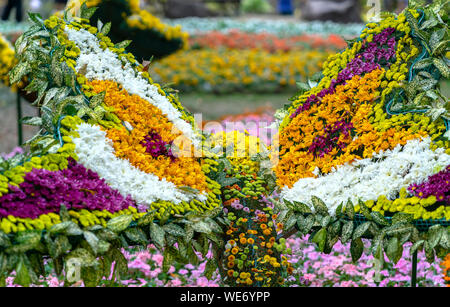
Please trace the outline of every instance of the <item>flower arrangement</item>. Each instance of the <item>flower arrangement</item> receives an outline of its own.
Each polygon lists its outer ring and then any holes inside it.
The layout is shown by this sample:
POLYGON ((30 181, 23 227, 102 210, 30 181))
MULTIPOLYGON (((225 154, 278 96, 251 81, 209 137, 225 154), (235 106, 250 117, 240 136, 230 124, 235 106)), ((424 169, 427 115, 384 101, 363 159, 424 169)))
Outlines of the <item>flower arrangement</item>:
POLYGON ((89 25, 89 19, 95 11, 83 4, 79 17, 72 17, 67 11, 62 19, 54 16, 44 21, 36 14, 29 14, 34 25, 16 41, 17 65, 8 73, 12 84, 27 76, 31 81, 26 90, 37 92, 36 104, 41 110, 41 117, 24 118, 24 123, 41 126, 42 130, 29 143, 31 152, 3 161, 0 166, 0 260, 12 258, 9 267, 1 267, 1 282, 9 271, 16 270, 16 282, 28 286, 44 273, 38 266, 32 266, 29 256, 37 252, 52 257, 58 276, 63 268, 56 263, 65 263, 66 282, 71 283, 68 273, 71 258, 79 259, 83 268, 82 278, 86 285, 97 285, 103 276, 109 278, 112 272, 100 268, 106 263, 116 262, 113 273, 115 277, 127 271, 126 260, 120 250, 122 246, 147 244, 149 237, 168 256, 183 258, 186 263, 197 257, 195 232, 204 240, 222 230, 212 218, 220 212, 220 186, 209 174, 218 163, 212 159, 199 159, 198 152, 202 150, 202 134, 196 127, 192 115, 185 110, 174 95, 153 82, 143 65, 137 63, 133 55, 125 52, 127 42, 113 44, 107 35, 110 28, 100 23, 97 28, 89 25), (186 246, 184 253, 172 246, 177 242, 186 246))
POLYGON ((272 153, 272 160, 278 162, 274 168, 282 201, 275 206, 283 215, 279 220, 286 224, 286 230, 296 226, 303 234, 312 231, 311 240, 318 244, 320 250, 328 253, 339 238, 344 243, 351 240, 351 251, 353 260, 360 258, 363 247, 361 237, 373 238, 372 250, 374 257, 383 263, 384 251, 392 262, 400 260, 404 242, 413 241, 412 252, 425 248, 428 261, 434 261, 434 255, 445 256, 449 251, 447 226, 450 219, 450 206, 446 199, 450 186, 446 178, 450 161, 450 152, 447 128, 448 115, 446 110, 448 102, 439 91, 439 79, 450 77, 445 61, 445 49, 441 46, 448 29, 442 2, 438 2, 421 10, 412 3, 399 15, 389 15, 377 23, 368 23, 359 38, 354 40, 344 52, 330 56, 326 61, 320 78, 301 85, 304 91, 294 98, 292 104, 278 111, 279 138, 274 147, 280 149, 272 153), (440 21, 431 22, 433 18, 440 21))
POLYGON ((283 226, 274 222, 276 217, 267 197, 272 188, 261 174, 265 165, 259 161, 254 159, 255 155, 267 155, 267 150, 258 137, 235 131, 214 133, 207 141, 208 146, 226 154, 227 159, 219 159, 219 168, 223 168, 226 174, 221 180, 223 188, 224 207, 223 211, 225 218, 228 222, 225 233, 225 245, 223 254, 219 256, 219 269, 223 282, 232 286, 272 286, 283 285, 287 275, 292 273, 292 267, 283 253, 289 253, 286 247, 285 239, 278 240, 277 235, 281 230, 283 226))

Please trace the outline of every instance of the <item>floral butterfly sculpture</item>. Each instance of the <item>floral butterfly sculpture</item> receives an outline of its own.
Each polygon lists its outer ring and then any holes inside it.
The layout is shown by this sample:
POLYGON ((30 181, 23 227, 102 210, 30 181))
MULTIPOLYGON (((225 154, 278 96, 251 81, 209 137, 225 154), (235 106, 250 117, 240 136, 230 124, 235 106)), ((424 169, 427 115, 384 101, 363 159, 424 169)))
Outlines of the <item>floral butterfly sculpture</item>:
POLYGON ((319 218, 300 216, 297 225, 304 233, 315 227, 313 239, 324 251, 330 251, 340 234, 343 241, 353 238, 352 247, 357 260, 362 252, 361 235, 369 235, 377 240, 373 252, 381 259, 383 244, 391 260, 402 254, 399 246, 412 237, 416 249, 425 245, 410 222, 426 220, 435 225, 430 228, 430 241, 425 246, 429 259, 434 259, 433 247, 439 248, 440 255, 445 255, 450 248, 448 231, 441 227, 450 224, 450 152, 447 128, 449 116, 447 99, 439 91, 439 80, 449 78, 448 60, 445 56, 448 33, 448 26, 442 5, 439 1, 423 10, 410 7, 397 16, 391 15, 376 23, 368 23, 359 38, 351 42, 346 50, 329 57, 323 68, 322 77, 313 88, 303 85, 306 90, 287 108, 277 113, 285 115, 280 124, 278 151, 271 156, 276 164, 274 169, 281 192, 280 197, 285 201, 280 210, 291 210, 284 220, 290 228, 297 223, 293 212, 314 213, 319 218), (341 218, 354 219, 356 211, 366 220, 355 230, 352 222, 341 218), (390 226, 389 232, 380 232, 380 227, 390 226), (401 225, 404 229, 397 231, 401 225))
MULTIPOLYGON (((19 62, 10 72, 11 83, 19 82, 26 74, 32 81, 25 90, 37 92, 36 104, 40 107, 42 116, 24 119, 25 123, 42 126, 40 133, 28 142, 32 154, 2 162, 0 173, 0 243, 8 255, 16 256, 6 269, 0 265, 3 278, 6 271, 16 269, 20 283, 29 284, 29 278, 21 279, 22 273, 34 281, 39 268, 30 269, 30 260, 23 252, 39 250, 41 254, 51 254, 59 274, 61 259, 80 258, 83 266, 95 268, 84 273, 83 280, 89 284, 96 284, 101 277, 110 275, 100 270, 103 264, 94 258, 102 254, 106 263, 123 263, 124 259, 117 248, 131 244, 148 244, 148 237, 170 257, 177 257, 181 261, 193 261, 197 250, 192 247, 193 241, 209 242, 206 237, 222 230, 211 218, 221 211, 220 185, 208 175, 217 162, 206 157, 201 160, 202 134, 197 129, 192 116, 180 104, 176 97, 153 82, 143 67, 136 62, 132 54, 125 52, 126 43, 113 44, 107 35, 108 28, 90 26, 88 18, 95 12, 83 6, 81 12, 83 18, 71 17, 66 13, 64 19, 52 17, 44 22, 37 14, 29 14, 35 24, 16 41, 16 52, 19 62), (86 239, 76 244, 70 240, 73 235, 86 239), (185 248, 177 250, 172 246, 176 241, 185 248), (42 230, 46 237, 41 240, 42 230)), ((116 265, 116 271, 126 272, 126 266, 116 265)))

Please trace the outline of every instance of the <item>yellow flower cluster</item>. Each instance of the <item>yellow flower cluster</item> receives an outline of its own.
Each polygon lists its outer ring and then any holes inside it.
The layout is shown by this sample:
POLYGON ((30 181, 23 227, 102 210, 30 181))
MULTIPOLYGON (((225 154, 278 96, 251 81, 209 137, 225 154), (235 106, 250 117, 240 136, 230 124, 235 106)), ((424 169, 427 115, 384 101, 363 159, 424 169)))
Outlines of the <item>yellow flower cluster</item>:
POLYGON ((226 50, 218 50, 203 49, 199 50, 185 50, 171 55, 154 63, 151 68, 154 78, 161 82, 174 84, 174 86, 184 90, 219 91, 246 90, 258 91, 273 90, 290 87, 295 88, 296 82, 319 71, 322 64, 328 54, 317 50, 307 51, 296 51, 271 53, 266 51, 257 49, 241 50, 230 49, 226 50))
MULTIPOLYGON (((423 220, 434 219, 439 219, 443 218, 450 221, 450 207, 443 205, 437 207, 433 206, 437 201, 436 196, 432 195, 426 198, 408 197, 408 194, 405 188, 401 188, 398 199, 390 200, 385 196, 381 194, 376 201, 372 200, 366 201, 365 205, 373 211, 376 211, 384 214, 388 212, 393 213, 402 212, 414 215, 414 219, 418 219, 422 218, 423 220)), ((360 212, 360 206, 355 204, 355 210, 360 212)))
POLYGON ((210 138, 205 143, 205 147, 213 149, 216 148, 220 148, 234 167, 246 172, 253 173, 257 173, 259 169, 259 161, 251 161, 251 157, 257 154, 265 151, 265 145, 258 137, 237 131, 226 132, 222 131, 217 133, 212 134, 210 138))
MULTIPOLYGON (((9 86, 9 78, 8 74, 11 69, 17 64, 17 60, 15 57, 15 52, 13 48, 6 38, 0 34, 0 81, 7 86, 9 86)), ((14 88, 21 87, 20 83, 19 85, 14 85, 14 88)))
MULTIPOLYGON (((137 28, 143 30, 152 30, 159 33, 168 40, 179 39, 182 41, 183 48, 187 48, 188 44, 188 38, 189 36, 187 32, 183 32, 180 26, 172 26, 165 24, 158 18, 147 11, 140 9, 139 0, 123 0, 130 6, 131 15, 123 17, 130 28, 137 28)), ((70 0, 67 7, 78 11, 84 1, 87 7, 95 7, 101 4, 102 0, 90 0, 86 1, 82 0, 70 0)))
MULTIPOLYGON (((183 32, 180 25, 174 26, 170 26, 161 22, 161 20, 147 11, 139 9, 133 10, 131 15, 126 17, 126 22, 130 28, 137 28, 142 30, 146 30, 150 29, 154 31, 158 32, 168 40, 179 39, 182 41, 183 50, 188 48, 188 40, 189 36, 187 32, 183 32)), ((136 1, 130 0, 131 3, 136 1)))
MULTIPOLYGON (((37 219, 15 217, 11 215, 5 218, 0 218, 0 229, 7 234, 10 233, 22 232, 28 230, 41 230, 48 229, 57 224, 61 223, 61 219, 59 215, 54 213, 40 215, 37 219)), ((90 211, 83 209, 78 211, 70 210, 68 212, 71 217, 73 222, 81 226, 86 227, 97 225, 101 225, 105 228, 108 220, 121 215, 132 215, 134 221, 146 214, 144 213, 139 213, 136 208, 130 206, 129 208, 112 213, 106 210, 98 210, 90 211)))

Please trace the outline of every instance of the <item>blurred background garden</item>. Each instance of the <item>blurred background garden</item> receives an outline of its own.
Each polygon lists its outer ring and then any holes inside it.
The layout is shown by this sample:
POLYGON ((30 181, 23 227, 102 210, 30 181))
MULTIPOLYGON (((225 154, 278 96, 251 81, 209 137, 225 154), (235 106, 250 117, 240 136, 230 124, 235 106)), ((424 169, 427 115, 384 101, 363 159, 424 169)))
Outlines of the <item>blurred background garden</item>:
MULTIPOLYGON (((151 78, 162 85, 163 89, 177 93, 182 104, 193 113, 201 113, 204 121, 263 121, 269 124, 274 120, 274 111, 289 103, 289 98, 295 96, 299 89, 297 83, 316 79, 327 56, 347 47, 346 41, 357 37, 369 19, 373 1, 360 0, 124 0, 88 0, 93 5, 101 5, 95 17, 103 22, 112 21, 111 37, 115 43, 125 39, 132 40, 129 48, 139 62, 145 63, 151 78)), ((35 135, 39 127, 25 126, 19 128, 17 122, 18 116, 35 116, 38 111, 30 102, 31 98, 21 87, 9 88, 7 73, 14 64, 13 42, 29 27, 26 12, 38 12, 45 18, 58 13, 68 5, 77 6, 77 1, 67 3, 63 0, 0 0, 0 12, 2 16, 0 23, 0 154, 13 156, 18 144, 35 135)), ((285 243, 294 250, 292 262, 296 271, 287 284, 301 286, 408 286, 411 266, 408 248, 404 252, 404 260, 379 272, 372 270, 373 258, 366 256, 354 264, 348 256, 349 245, 337 245, 334 252, 325 256, 317 252, 314 247, 303 238, 291 238, 285 243)), ((202 276, 204 265, 174 266, 166 273, 161 273, 162 256, 151 246, 147 251, 128 250, 127 254, 130 259, 130 274, 123 284, 138 286, 218 286, 218 275, 209 280, 202 276)), ((431 265, 419 261, 418 282, 420 286, 444 286, 443 269, 439 264, 431 265)), ((385 0, 380 2, 382 11, 399 12, 408 4, 405 0, 385 0)), ((58 285, 58 280, 51 277, 41 281, 44 286, 58 285)), ((445 96, 449 94, 449 84, 443 84, 445 96)), ((419 260, 424 260, 424 255, 419 254, 419 260)))

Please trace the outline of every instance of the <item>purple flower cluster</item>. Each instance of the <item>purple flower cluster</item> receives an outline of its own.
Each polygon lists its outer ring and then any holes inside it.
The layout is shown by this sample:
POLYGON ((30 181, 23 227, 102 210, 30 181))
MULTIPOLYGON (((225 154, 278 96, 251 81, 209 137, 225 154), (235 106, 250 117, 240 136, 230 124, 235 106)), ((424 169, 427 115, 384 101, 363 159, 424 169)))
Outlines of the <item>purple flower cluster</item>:
POLYGON ((409 192, 416 196, 420 198, 426 198, 432 195, 436 196, 437 201, 442 201, 449 205, 450 201, 450 165, 443 170, 429 177, 425 182, 418 184, 413 184, 408 187, 409 192))
POLYGON ((362 75, 380 67, 380 62, 385 61, 388 68, 390 65, 389 61, 395 56, 395 48, 396 42, 395 37, 389 37, 395 32, 395 28, 386 28, 380 33, 374 36, 372 42, 368 43, 361 49, 360 53, 356 55, 338 75, 336 79, 331 80, 331 83, 329 87, 321 90, 317 95, 314 94, 308 97, 304 103, 298 107, 296 111, 292 113, 290 117, 294 118, 303 111, 308 110, 314 104, 320 104, 323 97, 330 94, 333 94, 337 85, 341 85, 352 78, 357 75, 362 75))
POLYGON ((316 136, 308 150, 308 151, 316 156, 322 157, 326 154, 333 150, 336 146, 343 150, 347 145, 347 144, 343 142, 338 142, 341 134, 342 134, 346 137, 348 137, 353 126, 352 122, 345 122, 344 120, 340 120, 331 125, 332 124, 325 126, 325 135, 316 136))
POLYGON ((156 158, 160 156, 165 156, 170 157, 173 162, 176 158, 172 152, 171 148, 172 142, 168 143, 167 143, 161 139, 163 138, 156 132, 157 131, 151 130, 141 143, 146 149, 146 152, 151 154, 153 156, 152 157, 156 158))
POLYGON ((58 213, 61 205, 65 205, 68 209, 107 210, 112 213, 136 205, 129 195, 126 199, 117 191, 110 188, 102 178, 101 180, 96 173, 86 168, 72 159, 70 159, 68 168, 60 171, 51 171, 43 169, 34 169, 25 175, 24 180, 18 187, 10 186, 10 192, 0 198, 0 217, 5 217, 9 215, 22 218, 36 218, 43 214, 51 213, 58 213))

